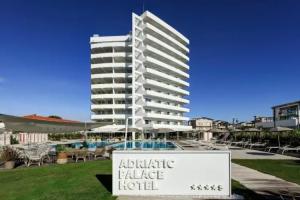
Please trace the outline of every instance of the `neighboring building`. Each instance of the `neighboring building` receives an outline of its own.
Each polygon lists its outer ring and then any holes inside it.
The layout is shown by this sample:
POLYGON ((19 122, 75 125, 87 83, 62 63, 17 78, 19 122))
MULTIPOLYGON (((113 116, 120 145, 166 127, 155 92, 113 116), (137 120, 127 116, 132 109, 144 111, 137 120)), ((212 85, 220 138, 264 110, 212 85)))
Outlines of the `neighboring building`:
POLYGON ((228 121, 218 120, 214 120, 213 123, 213 128, 224 130, 228 130, 226 129, 230 128, 230 123, 226 122, 228 121))
POLYGON ((141 128, 170 128, 176 131, 182 131, 191 129, 191 127, 186 125, 188 118, 183 115, 190 110, 184 106, 190 102, 186 97, 189 95, 188 87, 189 69, 188 63, 189 59, 188 55, 189 51, 188 46, 189 40, 175 29, 148 11, 140 15, 132 14, 132 30, 128 35, 118 36, 109 36, 105 37, 96 35, 90 38, 91 52, 91 109, 92 113, 91 118, 94 121, 109 122, 114 124, 112 127, 121 129, 125 127, 126 119, 128 119, 130 126, 141 128))
POLYGON ((199 139, 207 141, 211 140, 212 136, 213 138, 213 133, 209 131, 213 128, 213 122, 214 120, 210 118, 204 117, 200 117, 198 118, 194 118, 190 120, 188 124, 191 126, 192 126, 193 130, 197 130, 199 135, 199 139))
POLYGON ((252 122, 240 122, 234 125, 235 127, 236 128, 241 129, 252 128, 256 125, 253 124, 255 123, 251 121, 252 122))
POLYGON ((35 115, 30 115, 22 117, 0 114, 0 120, 4 121, 0 125, 0 131, 5 134, 0 134, 0 144, 10 144, 10 140, 8 143, 8 135, 14 132, 13 136, 22 144, 35 143, 39 143, 48 142, 48 133, 70 133, 86 131, 90 129, 106 125, 107 124, 95 123, 86 123, 70 120, 63 119, 54 117, 47 117, 35 115))
POLYGON ((5 129, 5 125, 4 123, 0 121, 0 146, 3 146, 8 145, 12 142, 10 142, 11 136, 11 132, 7 132, 5 129))
POLYGON ((266 117, 258 116, 254 116, 254 121, 256 129, 257 128, 272 128, 274 125, 273 117, 266 117))
POLYGON ((192 126, 193 129, 198 130, 205 132, 211 130, 213 128, 213 124, 214 120, 210 118, 204 117, 200 117, 198 118, 194 118, 189 121, 189 125, 192 126))
POLYGON ((299 116, 300 110, 300 101, 294 101, 296 102, 292 102, 274 106, 272 107, 273 113, 273 117, 255 117, 255 127, 268 128, 281 126, 282 127, 299 128, 300 114, 299 116))
POLYGON ((272 107, 273 111, 274 126, 278 126, 294 128, 299 128, 299 124, 300 118, 299 114, 300 112, 300 101, 294 101, 296 102, 292 102, 274 106, 272 107))

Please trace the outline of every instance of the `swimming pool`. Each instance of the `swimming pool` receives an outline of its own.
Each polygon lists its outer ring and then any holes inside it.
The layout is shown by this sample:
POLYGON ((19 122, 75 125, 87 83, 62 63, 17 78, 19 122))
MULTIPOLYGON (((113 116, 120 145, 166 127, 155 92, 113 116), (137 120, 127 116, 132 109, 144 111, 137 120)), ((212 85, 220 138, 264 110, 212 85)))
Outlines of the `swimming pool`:
MULTIPOLYGON (((140 141, 127 141, 126 145, 127 149, 157 149, 168 150, 166 149, 172 150, 180 148, 174 143, 169 141, 158 141, 146 140, 142 140, 140 141)), ((111 145, 110 146, 117 149, 124 149, 125 143, 126 142, 121 142, 123 143, 119 143, 111 145)))

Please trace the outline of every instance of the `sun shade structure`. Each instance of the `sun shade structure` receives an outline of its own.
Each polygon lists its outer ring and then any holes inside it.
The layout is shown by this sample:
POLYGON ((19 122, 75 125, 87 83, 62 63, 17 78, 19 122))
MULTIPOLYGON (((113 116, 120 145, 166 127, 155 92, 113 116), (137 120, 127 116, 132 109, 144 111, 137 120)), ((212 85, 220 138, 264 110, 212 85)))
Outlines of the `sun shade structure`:
MULTIPOLYGON (((142 132, 142 129, 133 127, 128 127, 127 130, 127 132, 142 132)), ((122 128, 118 130, 121 132, 125 132, 126 130, 126 128, 122 128)))
POLYGON ((90 132, 95 133, 112 133, 121 132, 120 129, 120 127, 119 127, 114 124, 112 125, 106 125, 99 127, 93 128, 92 132, 91 130, 90 132))
POLYGON ((225 133, 229 131, 225 130, 214 128, 215 129, 211 129, 207 132, 218 133, 225 133))
POLYGON ((153 132, 158 133, 167 133, 174 132, 174 130, 169 128, 156 128, 158 129, 153 129, 153 132))
POLYGON ((242 132, 242 130, 240 129, 231 129, 230 132, 242 132))
POLYGON ((293 129, 285 127, 274 127, 269 130, 272 132, 279 132, 292 131, 293 129))
POLYGON ((281 146, 280 137, 280 133, 291 131, 293 130, 293 129, 285 127, 274 127, 269 130, 272 132, 276 132, 277 134, 278 144, 279 148, 281 146))
POLYGON ((262 131, 256 128, 249 128, 244 130, 246 131, 244 132, 260 132, 262 131))
POLYGON ((96 123, 71 121, 69 120, 64 120, 54 119, 50 121, 48 121, 44 119, 31 118, 27 116, 23 117, 19 117, 10 115, 0 114, 0 121, 1 121, 5 124, 5 128, 6 130, 15 131, 35 133, 69 133, 82 131, 86 131, 91 129, 94 128, 102 127, 103 126, 111 124, 109 123, 98 122, 96 123))

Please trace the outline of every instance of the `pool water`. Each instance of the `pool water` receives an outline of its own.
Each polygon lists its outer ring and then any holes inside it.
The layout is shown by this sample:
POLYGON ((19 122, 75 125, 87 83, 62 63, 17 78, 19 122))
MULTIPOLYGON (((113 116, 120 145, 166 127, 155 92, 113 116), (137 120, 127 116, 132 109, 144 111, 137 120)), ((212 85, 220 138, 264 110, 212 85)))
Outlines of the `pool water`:
MULTIPOLYGON (((127 149, 164 149, 175 149, 179 148, 172 142, 168 141, 152 141, 146 140, 148 141, 128 141, 126 144, 127 149)), ((126 142, 124 142, 116 144, 110 146, 114 147, 112 148, 120 149, 124 149, 125 143, 126 142)))
MULTIPOLYGON (((89 142, 88 141, 87 146, 88 148, 92 148, 96 147, 99 148, 104 147, 110 144, 108 141, 101 141, 99 142, 91 142, 93 143, 89 142)), ((83 143, 81 142, 76 142, 78 143, 74 143, 70 146, 73 148, 79 149, 79 148, 83 147, 83 143)))

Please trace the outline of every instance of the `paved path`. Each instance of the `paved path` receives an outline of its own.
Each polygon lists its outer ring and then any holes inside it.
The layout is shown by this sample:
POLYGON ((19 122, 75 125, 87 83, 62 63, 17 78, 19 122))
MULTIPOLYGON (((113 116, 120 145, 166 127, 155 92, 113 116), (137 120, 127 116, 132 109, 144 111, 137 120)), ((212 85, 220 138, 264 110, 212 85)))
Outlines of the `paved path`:
POLYGON ((282 191, 296 192, 300 192, 300 185, 283 180, 274 176, 263 173, 234 163, 232 163, 232 178, 238 181, 246 187, 254 191, 259 194, 268 195, 273 194, 273 196, 277 196, 278 198, 278 194, 282 191))
POLYGON ((232 155, 232 159, 264 159, 283 160, 299 160, 299 158, 285 155, 278 154, 261 151, 250 149, 238 149, 234 148, 232 149, 230 148, 232 155))

